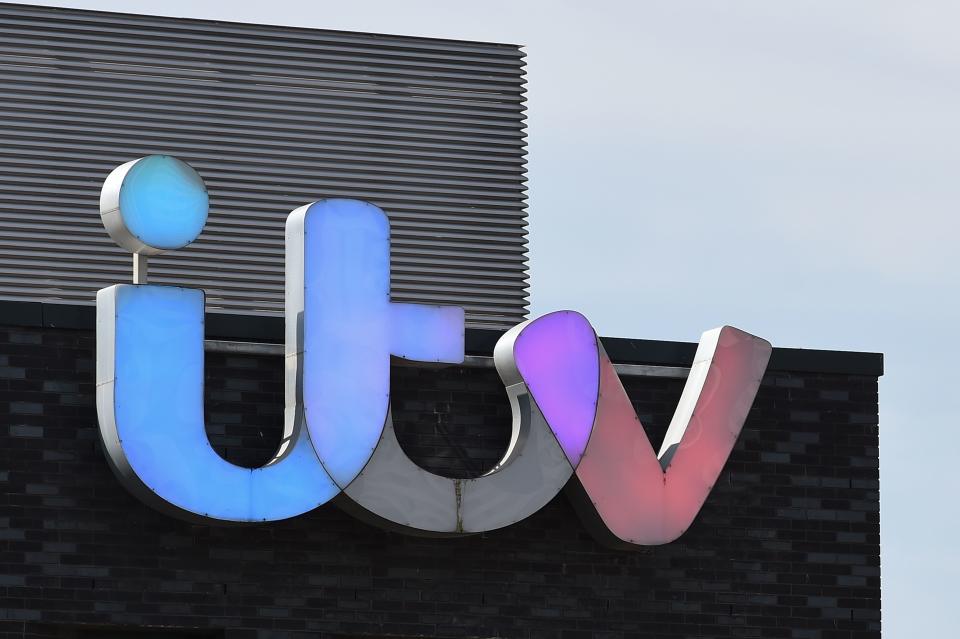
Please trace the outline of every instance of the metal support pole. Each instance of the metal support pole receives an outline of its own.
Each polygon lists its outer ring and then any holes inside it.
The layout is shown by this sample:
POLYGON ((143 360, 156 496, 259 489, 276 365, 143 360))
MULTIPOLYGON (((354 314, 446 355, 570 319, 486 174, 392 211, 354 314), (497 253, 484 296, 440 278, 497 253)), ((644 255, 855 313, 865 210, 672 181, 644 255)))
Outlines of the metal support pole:
POLYGON ((133 284, 148 284, 148 259, 147 255, 137 253, 133 253, 133 284))

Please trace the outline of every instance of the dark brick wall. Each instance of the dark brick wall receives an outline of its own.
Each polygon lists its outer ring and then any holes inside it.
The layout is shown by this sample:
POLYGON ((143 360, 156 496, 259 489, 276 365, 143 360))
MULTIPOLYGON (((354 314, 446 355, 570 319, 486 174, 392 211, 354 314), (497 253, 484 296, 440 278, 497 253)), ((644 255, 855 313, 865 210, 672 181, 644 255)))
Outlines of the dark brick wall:
MULTIPOLYGON (((128 494, 113 477, 99 448, 94 401, 93 334, 87 331, 0 328, 0 413, 8 416, 0 431, 0 637, 135 637, 106 627, 141 625, 208 629, 207 637, 380 637, 384 636, 560 638, 691 637, 880 637, 880 604, 877 379, 862 376, 768 373, 743 433, 720 480, 692 529, 677 542, 632 553, 601 548, 584 530, 563 495, 523 523, 489 534, 454 540, 419 539, 375 530, 328 505, 295 520, 254 527, 221 528, 191 525, 153 511, 128 494)), ((395 368, 394 408, 403 445, 425 468, 466 477, 491 467, 506 443, 510 417, 502 387, 493 370, 395 368)), ((210 436, 221 454, 238 464, 257 465, 277 444, 282 414, 282 371, 280 358, 208 354, 207 409, 210 436)), ((680 380, 629 378, 626 385, 654 443, 662 437, 683 384, 680 380)), ((169 630, 160 637, 195 636, 169 630)))

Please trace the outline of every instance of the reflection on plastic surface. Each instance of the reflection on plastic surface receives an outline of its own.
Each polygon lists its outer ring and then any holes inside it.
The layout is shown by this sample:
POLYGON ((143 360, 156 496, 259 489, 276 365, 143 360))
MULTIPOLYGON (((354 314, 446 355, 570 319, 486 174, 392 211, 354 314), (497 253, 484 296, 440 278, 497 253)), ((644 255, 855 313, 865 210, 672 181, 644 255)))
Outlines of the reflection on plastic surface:
POLYGON ((339 491, 323 470, 305 433, 298 432, 285 454, 263 468, 249 469, 228 463, 213 450, 206 436, 203 405, 204 327, 204 299, 202 291, 172 287, 117 285, 98 292, 98 409, 103 440, 115 470, 134 492, 159 508, 174 509, 174 514, 241 522, 284 519, 306 512, 330 499, 339 491))

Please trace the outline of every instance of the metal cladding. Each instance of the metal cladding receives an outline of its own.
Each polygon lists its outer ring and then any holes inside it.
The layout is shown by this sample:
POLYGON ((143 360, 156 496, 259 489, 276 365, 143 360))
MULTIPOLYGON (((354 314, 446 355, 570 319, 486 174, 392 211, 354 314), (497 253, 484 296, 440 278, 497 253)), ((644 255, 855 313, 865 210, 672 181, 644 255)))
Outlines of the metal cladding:
POLYGON ((95 209, 102 178, 123 161, 150 155, 175 155, 195 168, 210 189, 210 217, 202 236, 176 256, 151 257, 151 283, 204 288, 209 308, 253 314, 282 312, 284 285, 284 219, 298 205, 324 198, 363 199, 389 212, 391 227, 391 293, 395 301, 464 307, 468 326, 506 328, 524 319, 527 305, 524 98, 524 59, 518 46, 213 22, 0 4, 0 298, 90 303, 97 290, 127 278, 130 257, 103 234, 95 209))

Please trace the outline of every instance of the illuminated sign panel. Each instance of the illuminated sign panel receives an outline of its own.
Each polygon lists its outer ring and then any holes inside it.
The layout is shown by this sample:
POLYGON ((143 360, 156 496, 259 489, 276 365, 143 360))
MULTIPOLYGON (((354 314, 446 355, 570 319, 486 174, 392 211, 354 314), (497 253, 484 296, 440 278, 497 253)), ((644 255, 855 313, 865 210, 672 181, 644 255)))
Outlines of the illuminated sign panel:
MULTIPOLYGON (((284 437, 275 457, 260 469, 241 468, 223 460, 207 441, 203 416, 203 291, 156 285, 116 285, 100 291, 97 298, 97 399, 101 436, 112 465, 123 483, 150 505, 179 516, 202 521, 259 522, 293 517, 332 500, 365 521, 413 534, 445 536, 483 532, 516 523, 541 508, 566 486, 583 518, 602 541, 630 547, 666 543, 680 536, 694 520, 728 457, 750 409, 771 352, 769 343, 728 326, 705 333, 662 448, 656 455, 595 332, 583 315, 565 310, 527 321, 507 332, 497 343, 493 357, 513 409, 512 435, 506 452, 494 469, 477 478, 454 479, 430 473, 412 462, 397 442, 390 412, 390 356, 445 364, 464 361, 464 318, 462 308, 390 302, 389 223, 382 210, 363 201, 332 199, 301 207, 288 216, 286 232, 286 396, 284 437)), ((186 164, 167 156, 152 156, 119 166, 105 181, 100 212, 113 239, 136 254, 147 255, 185 246, 199 234, 207 215, 207 195, 199 176, 186 164)))

